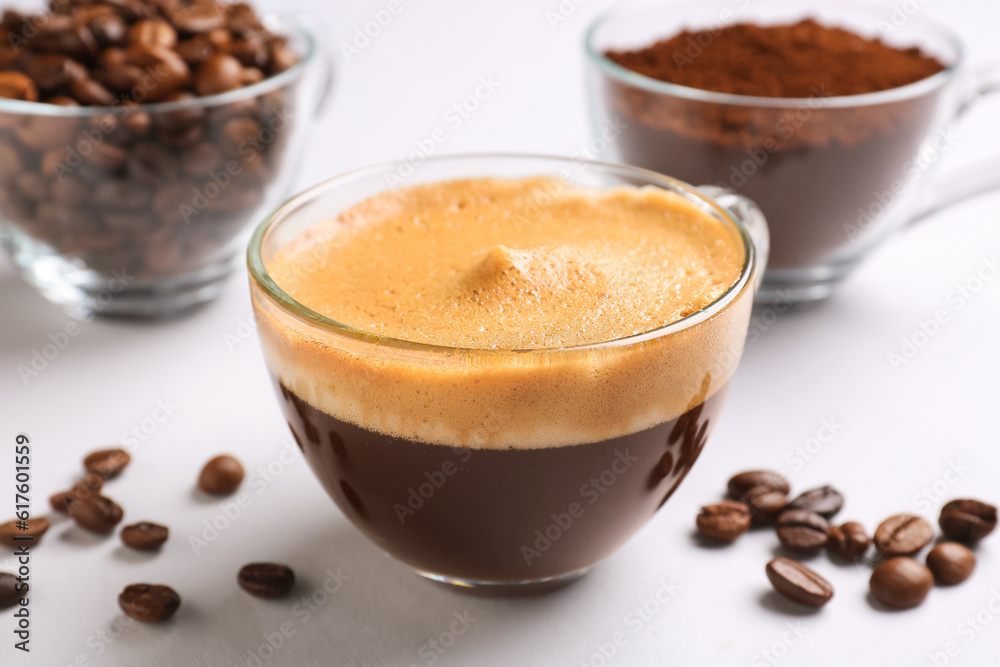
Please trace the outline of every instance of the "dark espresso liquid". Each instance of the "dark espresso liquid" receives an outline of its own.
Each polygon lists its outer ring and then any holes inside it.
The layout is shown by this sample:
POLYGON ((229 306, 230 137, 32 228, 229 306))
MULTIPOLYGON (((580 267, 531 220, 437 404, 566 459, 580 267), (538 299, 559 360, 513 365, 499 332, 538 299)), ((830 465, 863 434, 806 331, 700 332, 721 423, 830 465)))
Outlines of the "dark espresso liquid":
POLYGON ((333 418, 308 404, 276 381, 292 432, 311 467, 343 512, 384 550, 419 570, 461 579, 505 582, 540 579, 586 568, 611 553, 640 528, 673 493, 698 456, 710 432, 722 402, 723 389, 679 418, 637 433, 594 443, 543 449, 467 449, 421 443, 385 436, 333 418))

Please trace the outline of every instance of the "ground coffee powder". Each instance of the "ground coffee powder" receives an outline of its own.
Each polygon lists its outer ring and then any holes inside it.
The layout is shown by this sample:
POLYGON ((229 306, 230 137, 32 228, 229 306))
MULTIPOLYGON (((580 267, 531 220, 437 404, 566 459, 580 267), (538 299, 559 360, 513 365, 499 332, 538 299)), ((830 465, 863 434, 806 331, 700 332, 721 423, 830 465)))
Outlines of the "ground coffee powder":
POLYGON ((899 87, 928 77, 944 69, 940 62, 915 48, 896 49, 877 39, 869 39, 840 28, 823 26, 810 18, 794 24, 767 26, 744 23, 727 26, 717 30, 685 31, 637 51, 609 51, 606 56, 620 65, 654 79, 709 91, 752 96, 796 98, 811 98, 819 88, 829 95, 855 95, 899 87))

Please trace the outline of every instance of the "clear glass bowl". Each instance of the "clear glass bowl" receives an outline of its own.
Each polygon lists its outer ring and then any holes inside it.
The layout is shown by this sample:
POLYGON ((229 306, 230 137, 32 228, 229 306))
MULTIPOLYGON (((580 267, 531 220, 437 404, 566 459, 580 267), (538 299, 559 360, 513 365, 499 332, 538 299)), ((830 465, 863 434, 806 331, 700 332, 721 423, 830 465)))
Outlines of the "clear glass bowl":
POLYGON ((271 31, 288 37, 290 48, 301 57, 296 65, 256 84, 222 94, 166 103, 105 107, 73 107, 0 99, 0 228, 3 244, 22 276, 47 298, 73 313, 136 317, 166 317, 215 298, 236 266, 253 223, 278 204, 290 190, 312 108, 324 85, 315 40, 298 19, 268 16, 265 22, 271 31))

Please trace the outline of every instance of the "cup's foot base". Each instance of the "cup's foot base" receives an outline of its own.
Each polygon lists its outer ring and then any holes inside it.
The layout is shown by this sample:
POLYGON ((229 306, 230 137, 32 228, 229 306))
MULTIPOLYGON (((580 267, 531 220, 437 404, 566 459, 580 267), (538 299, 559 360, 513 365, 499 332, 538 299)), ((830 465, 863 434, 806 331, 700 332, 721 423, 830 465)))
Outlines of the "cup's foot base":
POLYGON ((585 568, 554 576, 531 579, 498 581, 470 579, 443 575, 427 572, 414 568, 414 572, 426 578, 470 594, 494 597, 509 597, 526 596, 542 594, 561 588, 574 582, 581 578, 590 568, 585 568))
POLYGON ((786 309, 814 304, 824 300, 831 296, 840 282, 849 272, 854 264, 844 264, 805 269, 768 270, 754 298, 755 306, 771 307, 777 309, 786 309))
POLYGON ((47 299, 60 306, 75 318, 84 320, 96 317, 139 319, 156 319, 176 317, 218 297, 234 267, 233 261, 224 261, 193 271, 161 276, 134 276, 126 266, 105 272, 85 266, 80 262, 57 255, 43 245, 24 235, 12 233, 4 243, 22 277, 47 299))

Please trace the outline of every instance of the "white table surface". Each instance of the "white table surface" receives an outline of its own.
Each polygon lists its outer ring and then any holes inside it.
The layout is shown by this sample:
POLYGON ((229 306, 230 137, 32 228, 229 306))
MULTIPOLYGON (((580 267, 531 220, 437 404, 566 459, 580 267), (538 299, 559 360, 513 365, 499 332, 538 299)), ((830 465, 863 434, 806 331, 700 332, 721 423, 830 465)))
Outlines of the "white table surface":
MULTIPOLYGON (((245 277, 236 276, 219 301, 181 320, 154 324, 91 321, 36 379, 24 384, 16 372, 69 318, 22 283, 5 259, 0 264, 0 520, 12 514, 13 438, 23 431, 32 437, 35 513, 46 512, 48 494, 72 482, 85 451, 115 443, 132 427, 148 428, 126 474, 106 488, 126 509, 126 520, 153 519, 171 526, 172 537, 159 555, 143 556, 57 519, 32 561, 31 655, 12 650, 12 617, 0 612, 0 665, 258 665, 252 654, 283 626, 292 633, 264 664, 285 665, 541 665, 603 665, 599 647, 623 633, 611 665, 994 665, 1000 662, 1000 536, 981 544, 978 569, 965 586, 934 589, 923 607, 899 614, 876 609, 867 598, 867 572, 833 564, 823 554, 811 562, 837 589, 835 600, 819 613, 804 613, 772 595, 763 570, 777 543, 771 531, 753 532, 728 549, 704 549, 692 536, 697 506, 717 499, 729 474, 752 466, 785 472, 798 490, 832 481, 849 498, 840 518, 857 518, 870 528, 887 515, 908 510, 935 519, 941 503, 956 496, 1000 500, 996 381, 1000 371, 1000 274, 959 310, 948 293, 975 275, 986 258, 1000 259, 1000 194, 949 209, 882 248, 842 286, 835 298, 811 310, 782 317, 749 345, 713 439, 678 493, 645 529, 576 585, 533 599, 483 599, 463 595, 419 578, 380 553, 336 510, 297 452, 280 462, 291 441, 267 380, 255 333, 240 336, 251 317, 245 277), (197 556, 187 540, 224 509, 191 491, 203 461, 221 451, 235 452, 251 474, 270 465, 281 473, 249 491, 253 502, 197 556), (300 604, 252 599, 235 586, 235 572, 245 562, 266 559, 290 563, 299 575, 296 597, 312 595, 332 571, 341 573, 339 589, 306 616, 300 604), (138 581, 169 582, 185 601, 176 617, 164 626, 121 625, 115 597, 124 585, 138 581), (886 357, 942 307, 950 318, 910 362, 894 372, 886 357), (838 423, 836 436, 806 461, 796 456, 826 420, 838 423), (447 636, 456 613, 476 620, 440 655, 429 643, 447 636), (661 581, 680 587, 665 605, 654 602, 661 581), (162 424, 150 421, 160 400, 174 406, 162 424), (940 495, 924 502, 921 490, 936 488, 940 495), (227 350, 228 335, 241 342, 227 350)), ((340 60, 334 104, 318 127, 300 179, 303 186, 367 163, 398 158, 442 122, 444 111, 473 91, 480 76, 493 76, 501 86, 460 128, 449 132, 441 152, 484 150, 571 153, 588 139, 580 44, 585 25, 608 1, 588 0, 554 31, 544 15, 558 0, 491 3, 403 0, 403 11, 356 59, 340 60)), ((966 37, 973 62, 996 58, 1000 4, 954 0, 928 4, 921 10, 943 19, 966 37)), ((329 44, 347 40, 381 2, 288 0, 281 7, 312 10, 327 22, 329 44)), ((949 167, 1000 147, 996 102, 974 112, 947 158, 949 167)), ((0 571, 15 567, 7 553, 0 555, 0 571)))

